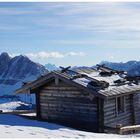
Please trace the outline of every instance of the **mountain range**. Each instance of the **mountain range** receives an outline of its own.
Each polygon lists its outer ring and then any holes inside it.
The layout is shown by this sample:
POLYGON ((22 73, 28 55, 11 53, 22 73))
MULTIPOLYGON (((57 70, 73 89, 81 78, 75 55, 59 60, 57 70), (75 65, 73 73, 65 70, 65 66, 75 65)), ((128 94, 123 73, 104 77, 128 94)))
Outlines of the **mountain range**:
POLYGON ((103 61, 99 64, 103 64, 108 67, 114 69, 123 71, 127 71, 128 75, 133 76, 140 76, 140 61, 129 61, 124 63, 122 62, 118 63, 105 61, 103 61))
MULTIPOLYGON (((54 70, 58 70, 59 68, 53 64, 49 63, 45 65, 44 66, 38 63, 36 63, 32 61, 27 57, 22 55, 20 55, 13 57, 11 57, 7 54, 9 53, 3 52, 5 53, 0 54, 0 96, 5 95, 12 95, 14 91, 15 90, 20 87, 22 86, 23 82, 27 81, 31 81, 34 80, 42 75, 47 73, 50 71, 54 70)), ((104 65, 113 69, 127 71, 129 75, 138 76, 140 76, 140 61, 129 61, 125 63, 122 62, 118 63, 111 62, 105 61, 103 61, 99 64, 104 64, 104 65)), ((74 66, 76 67, 72 67, 72 69, 78 68, 80 67, 74 66)), ((26 95, 25 95, 21 98, 24 100, 26 95)), ((83 67, 87 67, 85 66, 80 66, 83 67)), ((94 67, 96 66, 91 66, 94 67)))
POLYGON ((45 64, 45 68, 49 71, 58 70, 60 69, 55 65, 50 63, 46 63, 48 64, 45 64))
POLYGON ((36 63, 30 60, 28 57, 21 55, 13 57, 13 58, 8 55, 9 54, 5 52, 0 55, 0 96, 5 95, 9 95, 13 94, 14 90, 15 90, 21 86, 22 86, 23 82, 25 81, 29 81, 34 80, 41 75, 47 73, 48 71, 44 66, 38 63, 36 63))
MULTIPOLYGON (((127 71, 128 75, 133 76, 140 76, 140 61, 136 61, 120 62, 116 63, 118 62, 101 61, 103 62, 98 63, 102 65, 103 64, 108 67, 113 69, 123 71, 127 71)), ((59 68, 53 64, 49 63, 45 65, 46 69, 50 70, 48 71, 54 70, 58 70, 59 68)), ((74 69, 72 70, 79 68, 84 68, 88 66, 74 66, 70 69, 74 69)), ((96 65, 94 65, 90 67, 96 68, 96 65)))
MULTIPOLYGON (((9 53, 2 53, 0 56, 0 83, 5 83, 5 80, 11 79, 15 80, 15 84, 18 79, 23 79, 27 78, 28 80, 28 77, 32 76, 33 77, 39 76, 39 75, 47 72, 46 68, 42 65, 38 63, 36 63, 32 61, 27 57, 22 55, 16 56, 12 58, 7 54, 9 53)), ((12 82, 11 84, 13 84, 12 82)))

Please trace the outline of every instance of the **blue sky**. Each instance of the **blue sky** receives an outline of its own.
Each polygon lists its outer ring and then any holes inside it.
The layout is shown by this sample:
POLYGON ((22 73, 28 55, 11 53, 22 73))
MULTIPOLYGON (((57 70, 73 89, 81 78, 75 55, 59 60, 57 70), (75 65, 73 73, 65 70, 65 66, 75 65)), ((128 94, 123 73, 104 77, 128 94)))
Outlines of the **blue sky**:
POLYGON ((140 60, 140 3, 125 3, 113 3, 109 2, 103 3, 94 3, 96 2, 88 3, 60 3, 62 2, 52 3, 47 2, 41 3, 4 3, 0 2, 0 52, 8 52, 12 56, 20 54, 26 55, 33 60, 42 64, 51 63, 58 65, 66 66, 71 65, 84 65, 91 66, 102 61, 125 62, 131 60, 140 60))

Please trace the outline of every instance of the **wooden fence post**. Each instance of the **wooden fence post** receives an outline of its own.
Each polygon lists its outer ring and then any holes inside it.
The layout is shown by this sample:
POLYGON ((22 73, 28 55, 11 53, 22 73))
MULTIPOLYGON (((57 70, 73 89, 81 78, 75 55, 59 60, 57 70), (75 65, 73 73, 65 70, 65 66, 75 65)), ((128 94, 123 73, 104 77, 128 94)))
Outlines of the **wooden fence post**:
POLYGON ((117 124, 116 127, 116 133, 118 134, 122 134, 121 130, 122 124, 117 124))

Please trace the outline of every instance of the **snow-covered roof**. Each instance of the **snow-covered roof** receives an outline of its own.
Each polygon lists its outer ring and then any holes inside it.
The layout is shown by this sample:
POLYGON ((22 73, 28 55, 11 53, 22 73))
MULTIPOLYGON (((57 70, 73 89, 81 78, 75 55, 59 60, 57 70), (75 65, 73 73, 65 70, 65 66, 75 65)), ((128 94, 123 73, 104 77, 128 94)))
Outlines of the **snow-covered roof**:
POLYGON ((74 70, 67 70, 62 72, 61 70, 51 72, 26 85, 16 91, 16 93, 20 93, 24 91, 28 91, 36 88, 40 86, 41 85, 46 84, 47 80, 52 77, 56 75, 63 79, 64 78, 71 83, 76 86, 77 85, 84 88, 88 90, 90 90, 90 92, 98 96, 99 95, 107 97, 114 96, 127 93, 138 92, 140 91, 140 84, 138 83, 131 82, 126 80, 126 74, 125 74, 122 72, 117 72, 109 74, 101 75, 101 72, 102 71, 91 68, 78 68, 74 70), (122 83, 120 82, 123 81, 122 83))
MULTIPOLYGON (((100 72, 93 72, 89 74, 85 73, 81 73, 81 74, 85 74, 86 75, 90 78, 96 79, 96 80, 100 81, 104 81, 108 82, 110 86, 113 85, 114 85, 114 81, 121 79, 122 79, 122 76, 118 74, 116 74, 109 76, 102 76, 98 73, 100 72)), ((78 80, 85 81, 85 82, 87 81, 82 79, 84 78, 78 78, 80 79, 78 80)), ((78 79, 74 80, 77 81, 78 79)), ((85 77, 84 79, 86 79, 85 77)))
MULTIPOLYGON (((79 71, 77 72, 83 75, 87 75, 85 77, 81 77, 71 80, 74 81, 76 83, 77 83, 85 87, 90 88, 92 87, 93 90, 97 90, 98 93, 108 97, 111 96, 123 94, 127 93, 140 91, 140 85, 138 82, 137 84, 133 83, 127 81, 122 84, 116 84, 115 81, 120 80, 124 80, 124 79, 126 76, 126 74, 122 73, 115 73, 111 75, 102 76, 101 77, 100 72, 101 71, 97 70, 91 68, 90 71, 88 67, 88 69, 84 68, 82 69, 75 69, 75 71, 79 71), (90 82, 93 81, 101 82, 103 81, 108 83, 109 85, 109 86, 103 89, 100 89, 100 87, 96 87, 92 86, 94 85, 90 86, 90 82)), ((69 75, 70 77, 72 76, 68 74, 70 73, 69 72, 65 72, 64 75, 68 77, 69 75)))
MULTIPOLYGON (((104 81, 108 83, 109 83, 109 87, 112 86, 114 86, 114 81, 121 79, 125 78, 124 77, 124 75, 122 74, 114 74, 110 76, 109 75, 107 76, 102 76, 100 75, 100 71, 96 71, 96 70, 91 68, 89 72, 89 67, 87 71, 86 72, 86 68, 83 69, 79 69, 81 70, 77 69, 75 70, 77 73, 77 70, 79 74, 84 75, 86 76, 84 77, 80 77, 73 80, 75 82, 83 85, 86 86, 92 81, 95 81, 93 80, 100 82, 100 81, 104 81)), ((68 72, 63 73, 64 75, 71 78, 77 74, 78 73, 74 74, 76 73, 71 71, 66 71, 68 72)))

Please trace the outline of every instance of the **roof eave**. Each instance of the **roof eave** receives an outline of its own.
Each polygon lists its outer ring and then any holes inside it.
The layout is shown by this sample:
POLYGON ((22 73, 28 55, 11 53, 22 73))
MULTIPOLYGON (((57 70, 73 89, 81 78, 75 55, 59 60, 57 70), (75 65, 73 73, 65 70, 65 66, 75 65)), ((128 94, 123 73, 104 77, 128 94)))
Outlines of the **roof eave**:
POLYGON ((34 85, 36 87, 40 85, 39 83, 46 81, 48 79, 49 79, 54 76, 54 73, 53 72, 49 72, 47 75, 49 76, 45 77, 47 76, 41 77, 39 80, 39 78, 34 81, 32 81, 32 82, 28 84, 23 86, 20 88, 16 90, 15 89, 14 95, 28 92, 29 90, 31 94, 31 90, 34 89, 34 85))

